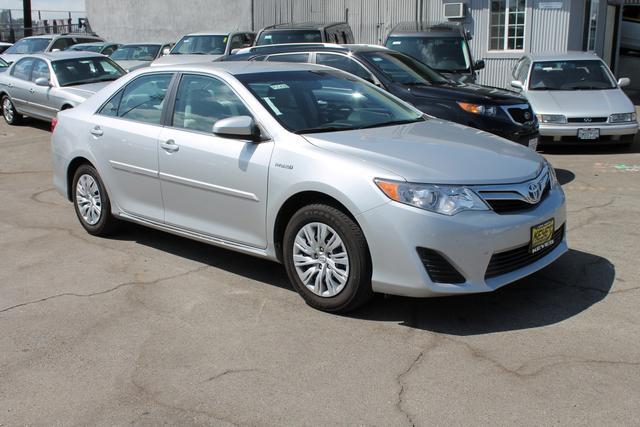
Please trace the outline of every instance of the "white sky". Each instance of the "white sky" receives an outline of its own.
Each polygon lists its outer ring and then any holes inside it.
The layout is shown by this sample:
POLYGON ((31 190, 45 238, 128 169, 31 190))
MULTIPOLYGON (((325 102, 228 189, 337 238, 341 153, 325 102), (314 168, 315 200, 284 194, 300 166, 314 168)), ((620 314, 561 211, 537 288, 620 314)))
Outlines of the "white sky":
MULTIPOLYGON (((31 2, 32 10, 50 10, 73 11, 85 11, 85 0, 32 0, 31 2)), ((12 9, 22 9, 23 4, 22 0, 1 0, 2 5, 0 8, 5 9, 5 8, 12 9)))

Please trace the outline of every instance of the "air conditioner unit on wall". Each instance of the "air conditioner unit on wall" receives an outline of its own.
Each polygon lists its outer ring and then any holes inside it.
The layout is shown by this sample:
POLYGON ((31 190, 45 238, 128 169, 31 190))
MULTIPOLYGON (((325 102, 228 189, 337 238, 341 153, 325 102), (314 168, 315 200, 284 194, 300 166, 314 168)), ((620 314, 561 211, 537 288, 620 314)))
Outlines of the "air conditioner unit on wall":
POLYGON ((464 18, 464 14, 465 10, 464 7, 464 3, 445 3, 444 6, 444 17, 448 19, 457 19, 464 18))

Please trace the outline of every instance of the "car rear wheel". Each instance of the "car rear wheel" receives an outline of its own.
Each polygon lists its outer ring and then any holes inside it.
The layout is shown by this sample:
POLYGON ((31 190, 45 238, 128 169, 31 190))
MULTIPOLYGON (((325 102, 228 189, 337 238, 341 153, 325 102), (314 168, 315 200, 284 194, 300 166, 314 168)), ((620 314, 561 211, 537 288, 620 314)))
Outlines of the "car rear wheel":
POLYGON ((293 215, 285 230, 283 246, 283 255, 285 267, 290 280, 296 290, 309 305, 317 309, 330 312, 348 312, 365 304, 373 294, 371 287, 371 265, 367 243, 361 229, 355 221, 336 208, 320 204, 314 204, 302 208, 293 215))
POLYGON ((2 96, 2 113, 5 120, 9 125, 17 125, 21 123, 23 118, 22 115, 17 112, 14 105, 8 95, 2 96))
POLYGON ((72 186, 72 197, 76 213, 81 224, 89 234, 99 236, 105 236, 110 234, 116 229, 117 221, 112 215, 109 197, 97 172, 93 166, 84 164, 77 169, 74 175, 72 186))

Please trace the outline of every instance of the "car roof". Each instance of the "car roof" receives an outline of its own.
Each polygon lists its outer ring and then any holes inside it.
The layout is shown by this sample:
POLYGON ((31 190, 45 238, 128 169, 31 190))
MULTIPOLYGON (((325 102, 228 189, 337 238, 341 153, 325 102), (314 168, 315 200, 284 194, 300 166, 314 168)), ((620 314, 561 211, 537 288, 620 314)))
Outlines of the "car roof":
POLYGON ((410 36, 417 36, 421 35, 432 36, 463 36, 463 28, 460 24, 442 23, 434 24, 418 21, 399 22, 392 30, 388 36, 397 36, 401 35, 410 36))
POLYGON ((364 44, 348 44, 344 45, 328 43, 290 43, 288 44, 280 44, 256 46, 240 52, 237 54, 265 55, 290 52, 302 52, 321 51, 344 52, 356 52, 390 50, 384 46, 364 44))
POLYGON ((259 73, 297 71, 303 71, 324 70, 328 68, 326 67, 314 64, 302 63, 285 63, 273 62, 251 61, 230 61, 226 62, 210 61, 209 62, 165 65, 141 69, 142 73, 159 71, 163 70, 177 72, 198 72, 221 71, 233 75, 237 75, 259 73))
POLYGON ((126 43, 121 45, 120 47, 130 46, 143 45, 157 45, 159 46, 167 44, 171 44, 174 42, 132 42, 130 43, 126 43))
POLYGON ((547 52, 532 54, 525 55, 533 61, 550 61, 573 60, 588 60, 601 59, 595 52, 573 51, 567 51, 563 52, 547 52))
POLYGON ((299 29, 301 30, 306 29, 321 30, 328 27, 339 25, 347 25, 347 22, 335 22, 323 23, 311 21, 296 23, 283 23, 265 27, 263 30, 282 30, 299 29))
POLYGON ((252 32, 250 31, 242 31, 222 32, 217 32, 213 31, 211 32, 207 31, 203 31, 201 32, 196 32, 187 34, 182 37, 193 36, 228 36, 233 33, 252 32))
POLYGON ((34 57, 44 59, 51 61, 71 59, 91 58, 94 57, 104 58, 106 56, 96 53, 81 51, 58 51, 54 52, 37 53, 25 55, 25 57, 34 57))
POLYGON ((99 41, 95 41, 97 42, 79 43, 74 45, 71 47, 84 46, 101 46, 109 44, 118 44, 113 42, 99 41))

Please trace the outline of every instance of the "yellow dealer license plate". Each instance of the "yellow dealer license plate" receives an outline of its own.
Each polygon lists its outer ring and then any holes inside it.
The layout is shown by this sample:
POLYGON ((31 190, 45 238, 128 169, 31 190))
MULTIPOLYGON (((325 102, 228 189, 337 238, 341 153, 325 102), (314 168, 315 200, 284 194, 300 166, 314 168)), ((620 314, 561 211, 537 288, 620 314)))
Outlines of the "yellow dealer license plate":
POLYGON ((534 254, 545 248, 546 248, 554 244, 553 234, 555 229, 554 226, 554 219, 551 219, 543 223, 532 227, 531 232, 530 253, 534 254))

